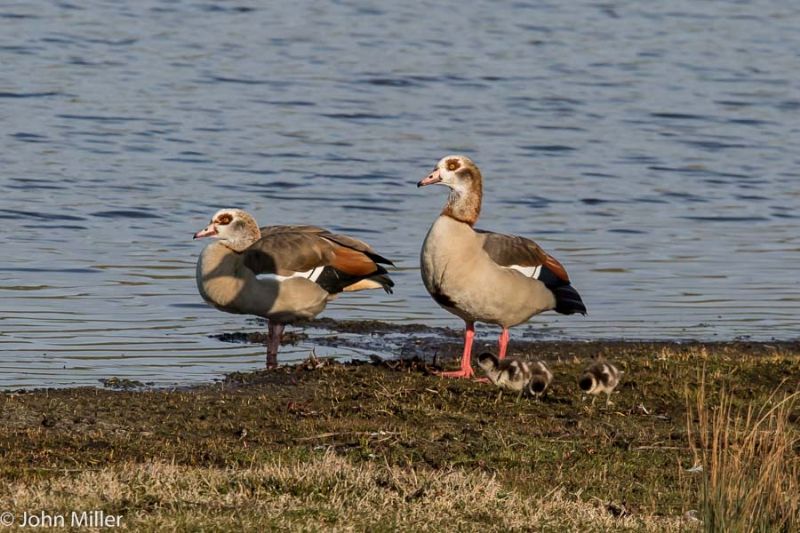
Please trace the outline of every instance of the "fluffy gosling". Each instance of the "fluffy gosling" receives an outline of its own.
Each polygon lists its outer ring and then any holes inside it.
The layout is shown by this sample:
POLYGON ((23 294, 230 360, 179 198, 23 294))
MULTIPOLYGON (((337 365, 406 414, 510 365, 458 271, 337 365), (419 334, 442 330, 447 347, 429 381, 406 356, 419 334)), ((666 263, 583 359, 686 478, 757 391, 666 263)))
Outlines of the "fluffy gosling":
POLYGON ((585 393, 593 395, 592 405, 593 405, 597 395, 604 392, 607 396, 606 406, 610 404, 610 395, 618 385, 622 372, 609 362, 602 361, 598 361, 587 367, 579 380, 579 386, 585 393))
POLYGON ((492 383, 500 387, 520 392, 526 392, 535 396, 540 396, 544 394, 552 381, 553 375, 544 363, 538 361, 529 363, 513 358, 508 358, 500 360, 493 354, 487 352, 479 355, 478 364, 492 383))
POLYGON ((527 391, 531 396, 540 397, 544 395, 548 389, 553 379, 553 374, 545 364, 544 362, 537 361, 530 363, 531 377, 528 383, 527 391))

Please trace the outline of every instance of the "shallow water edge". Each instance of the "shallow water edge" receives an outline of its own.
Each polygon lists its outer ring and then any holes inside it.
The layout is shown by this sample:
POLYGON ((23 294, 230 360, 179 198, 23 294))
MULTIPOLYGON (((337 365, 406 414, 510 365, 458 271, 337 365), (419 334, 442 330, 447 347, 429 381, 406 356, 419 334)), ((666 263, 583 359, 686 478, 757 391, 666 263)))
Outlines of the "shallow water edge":
MULTIPOLYGON (((322 318, 293 326, 285 332, 282 341, 282 351, 292 346, 311 346, 305 358, 282 358, 279 351, 279 369, 306 369, 329 365, 360 365, 369 363, 390 368, 415 368, 429 374, 434 371, 457 366, 463 348, 462 331, 458 329, 414 323, 402 324, 371 320, 340 320, 322 318)), ((547 363, 574 362, 589 362, 597 358, 615 359, 616 354, 635 352, 643 358, 656 360, 667 350, 690 350, 731 351, 756 357, 767 356, 778 353, 800 351, 800 340, 776 340, 768 342, 743 340, 710 341, 678 339, 672 341, 637 339, 557 340, 536 338, 524 329, 513 332, 507 355, 525 360, 541 360, 547 363)), ((208 379, 169 383, 141 381, 134 378, 111 374, 97 378, 96 388, 133 391, 160 390, 199 390, 215 384, 254 379, 271 371, 256 367, 251 370, 224 371, 208 379)), ((260 346, 266 343, 267 337, 264 328, 251 330, 209 335, 223 345, 227 343, 260 346)), ((482 352, 497 352, 494 327, 481 328, 473 346, 473 359, 482 352)), ((0 390, 21 392, 81 388, 93 389, 92 384, 77 384, 73 386, 41 387, 8 387, 0 390)), ((263 323, 262 319, 252 319, 253 323, 263 323)))

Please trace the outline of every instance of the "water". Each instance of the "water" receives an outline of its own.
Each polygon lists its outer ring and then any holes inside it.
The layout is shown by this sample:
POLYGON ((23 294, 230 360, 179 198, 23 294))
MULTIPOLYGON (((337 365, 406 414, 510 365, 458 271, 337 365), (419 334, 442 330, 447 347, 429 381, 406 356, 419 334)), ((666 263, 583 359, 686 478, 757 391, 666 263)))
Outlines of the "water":
MULTIPOLYGON (((398 262, 396 294, 348 294, 330 305, 324 316, 460 327, 459 321, 431 302, 418 278, 418 247, 446 197, 444 189, 413 187, 443 154, 466 152, 483 168, 486 185, 481 227, 533 237, 566 265, 590 310, 588 318, 543 315, 511 334, 545 338, 796 339, 800 294, 800 219, 800 4, 787 0, 751 2, 519 2, 502 8, 494 2, 399 2, 374 8, 353 1, 317 4, 238 1, 89 1, 23 2, 0 4, 0 134, 4 142, 0 157, 0 387, 95 385, 100 377, 120 376, 160 385, 210 380, 228 371, 252 369, 264 364, 261 346, 222 343, 209 335, 258 329, 252 321, 206 308, 195 291, 194 264, 203 244, 190 240, 219 206, 242 206, 255 213, 262 224, 311 223, 359 236, 398 262)), ((313 341, 282 349, 283 362, 306 357, 313 341)), ((359 350, 321 348, 317 352, 358 355, 359 350)))

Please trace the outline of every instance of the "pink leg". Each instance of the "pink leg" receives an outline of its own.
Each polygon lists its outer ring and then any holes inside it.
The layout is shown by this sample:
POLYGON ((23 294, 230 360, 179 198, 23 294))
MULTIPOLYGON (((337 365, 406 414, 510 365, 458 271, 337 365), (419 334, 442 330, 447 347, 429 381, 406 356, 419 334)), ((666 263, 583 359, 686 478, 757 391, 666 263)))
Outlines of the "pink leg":
POLYGON ((509 341, 509 330, 504 327, 499 338, 499 351, 498 358, 501 360, 506 357, 507 346, 509 341))
POLYGON ((441 372, 437 374, 442 377, 459 378, 470 378, 474 373, 471 364, 471 353, 475 331, 474 328, 474 323, 467 321, 465 331, 465 339, 463 352, 461 362, 461 369, 457 371, 441 372))
POLYGON ((282 333, 284 329, 284 325, 282 324, 276 323, 270 320, 268 324, 268 334, 267 351, 266 366, 269 368, 277 367, 277 354, 280 346, 282 333))

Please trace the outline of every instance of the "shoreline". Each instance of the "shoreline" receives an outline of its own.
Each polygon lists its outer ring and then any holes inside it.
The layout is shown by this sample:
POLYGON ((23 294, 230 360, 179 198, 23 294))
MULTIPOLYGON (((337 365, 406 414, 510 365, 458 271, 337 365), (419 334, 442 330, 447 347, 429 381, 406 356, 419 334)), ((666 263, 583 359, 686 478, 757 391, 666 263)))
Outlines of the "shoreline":
MULTIPOLYGON (((696 437, 687 428, 698 419, 692 401, 702 388, 712 410, 725 389, 739 411, 772 405, 785 393, 800 390, 800 341, 761 343, 736 341, 704 343, 551 341, 510 344, 512 355, 546 359, 556 378, 547 397, 539 401, 470 380, 449 380, 430 374, 435 365, 419 358, 340 362, 322 357, 272 369, 230 373, 220 382, 167 389, 117 390, 89 387, 3 392, 0 396, 0 498, 15 514, 38 509, 93 511, 122 516, 122 524, 138 529, 183 528, 223 529, 243 525, 255 529, 459 529, 572 529, 673 531, 693 529, 698 523, 686 512, 698 509, 704 473, 691 470, 698 462, 696 437), (584 400, 576 382, 593 354, 605 357, 625 372, 611 405, 584 400)), ((459 338, 444 339, 440 360, 456 366, 447 356, 460 353, 459 338)), ((800 408, 790 417, 790 431, 800 431, 800 408)))
MULTIPOLYGON (((386 362, 412 360, 428 364, 432 369, 455 368, 462 349, 461 332, 450 328, 430 327, 417 324, 395 325, 379 322, 379 327, 370 334, 353 339, 341 337, 341 333, 361 333, 360 329, 373 326, 371 321, 354 321, 327 336, 311 338, 301 330, 293 330, 283 337, 282 345, 295 345, 300 342, 311 342, 321 346, 355 348, 376 352, 362 358, 328 356, 319 358, 345 365, 358 365, 373 361, 386 362), (400 344, 385 339, 397 333, 421 333, 425 335, 408 338, 400 344), (389 350, 400 351, 398 355, 384 355, 380 353, 389 350)), ((800 340, 751 341, 747 340, 644 340, 640 339, 588 340, 535 340, 520 338, 510 340, 508 356, 528 360, 558 360, 565 357, 582 358, 588 361, 597 356, 612 358, 616 351, 656 352, 671 349, 681 350, 703 348, 715 351, 731 350, 752 356, 764 356, 781 351, 800 351, 800 340)), ((260 367, 251 370, 227 372, 207 381, 158 385, 144 383, 135 379, 111 375, 98 379, 98 385, 22 387, 0 389, 0 394, 17 393, 29 394, 50 391, 85 389, 137 392, 168 390, 185 391, 217 385, 226 382, 231 375, 257 374, 266 370, 260 367)), ((222 342, 262 344, 266 336, 263 332, 238 332, 210 335, 222 342)), ((496 344, 476 337, 473 352, 473 367, 476 355, 484 351, 496 353, 496 344)), ((305 364, 304 360, 281 363, 279 351, 279 368, 294 368, 305 364)))

